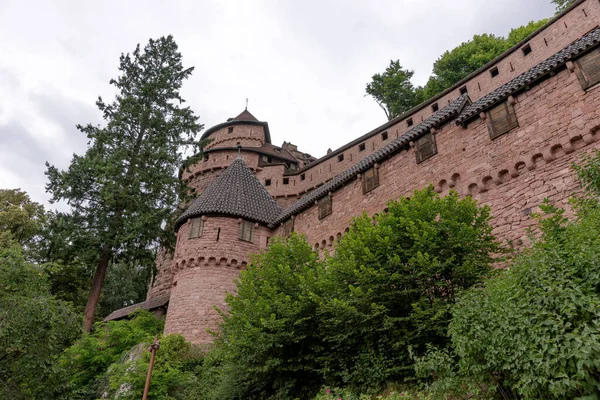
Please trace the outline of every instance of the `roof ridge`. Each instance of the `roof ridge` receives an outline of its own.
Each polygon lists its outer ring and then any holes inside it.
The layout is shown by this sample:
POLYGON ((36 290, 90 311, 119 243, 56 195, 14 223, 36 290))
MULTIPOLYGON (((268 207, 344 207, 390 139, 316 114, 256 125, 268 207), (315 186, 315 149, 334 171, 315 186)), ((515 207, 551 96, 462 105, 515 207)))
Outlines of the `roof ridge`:
POLYGON ((427 133, 432 127, 437 127, 446 122, 454 115, 458 115, 470 100, 467 94, 462 94, 446 106, 439 110, 417 125, 394 140, 352 166, 329 181, 304 196, 296 202, 284 209, 269 225, 272 227, 308 206, 321 197, 338 188, 361 172, 369 168, 379 161, 383 160, 402 148, 410 142, 415 140, 427 133))

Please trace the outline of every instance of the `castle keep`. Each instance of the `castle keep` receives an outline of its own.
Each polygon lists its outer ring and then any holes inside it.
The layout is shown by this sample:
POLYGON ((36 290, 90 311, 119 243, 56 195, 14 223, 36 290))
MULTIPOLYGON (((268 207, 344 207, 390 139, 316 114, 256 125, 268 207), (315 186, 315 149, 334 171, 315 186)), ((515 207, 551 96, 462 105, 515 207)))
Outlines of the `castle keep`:
POLYGON ((600 148, 597 132, 600 126, 600 0, 580 0, 525 40, 441 94, 319 159, 303 153, 290 143, 272 145, 268 123, 257 120, 247 109, 234 118, 208 129, 202 136, 211 140, 202 160, 182 171, 181 177, 194 191, 196 198, 176 222, 177 243, 174 253, 160 252, 157 259, 158 274, 149 291, 147 302, 113 312, 107 319, 122 318, 137 307, 154 310, 166 309, 165 333, 181 333, 193 343, 208 343, 212 340, 206 328, 215 328, 220 317, 213 307, 224 307, 225 293, 235 291, 234 279, 249 261, 249 255, 267 250, 270 237, 288 235, 293 231, 306 236, 315 251, 332 250, 336 242, 347 231, 353 217, 384 212, 388 202, 432 184, 441 195, 455 189, 463 196, 469 195, 492 208, 494 232, 500 239, 520 246, 526 239, 526 231, 534 222, 529 215, 546 198, 561 204, 579 188, 570 165, 583 153, 600 148))

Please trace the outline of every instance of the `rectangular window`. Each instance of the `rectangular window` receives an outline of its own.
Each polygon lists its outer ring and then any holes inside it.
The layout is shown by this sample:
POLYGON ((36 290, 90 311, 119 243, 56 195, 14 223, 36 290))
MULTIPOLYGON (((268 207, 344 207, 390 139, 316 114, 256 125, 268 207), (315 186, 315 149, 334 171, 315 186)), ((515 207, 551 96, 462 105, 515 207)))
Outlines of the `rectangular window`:
POLYGON ((467 87, 465 86, 464 86, 460 88, 459 91, 461 95, 464 94, 468 93, 467 87))
POLYGON ((338 154, 338 162, 342 162, 344 159, 344 154, 340 154, 339 156, 338 154))
POLYGON ((491 77, 495 77, 499 75, 499 72, 498 67, 495 67, 490 70, 491 77))
POLYGON ((265 186, 270 186, 271 184, 271 179, 266 179, 265 182, 265 186))
POLYGON ((228 133, 232 133, 234 129, 234 127, 228 127, 228 133))
POLYGON ((284 185, 288 185, 289 183, 289 178, 283 178, 283 183, 284 185))
POLYGON ((320 219, 322 219, 326 217, 331 214, 332 214, 332 200, 330 196, 326 195, 325 197, 318 201, 319 220, 320 219))
POLYGON ((574 61, 577 66, 577 74, 581 84, 584 90, 585 90, 596 84, 600 81, 600 49, 596 49, 574 61))
POLYGON ((366 145, 365 143, 361 143, 360 145, 359 143, 359 151, 364 151, 366 149, 366 145))
POLYGON ((380 135, 382 136, 382 140, 384 141, 388 139, 388 133, 389 132, 385 131, 380 135))
POLYGON ((413 120, 414 119, 410 118, 406 121, 408 127, 412 126, 413 124, 413 120))
POLYGON ((190 225, 188 237, 189 239, 196 238, 200 237, 202 234, 203 221, 201 217, 197 218, 194 218, 190 220, 190 225))
POLYGON ((531 46, 528 44, 522 48, 523 55, 525 56, 529 55, 532 51, 531 46))
POLYGON ((420 163, 428 159, 437 154, 437 149, 434 135, 431 133, 427 133, 427 134, 416 140, 416 153, 417 163, 420 163))
POLYGON ((301 177, 301 181, 304 181, 305 179, 305 174, 301 174, 300 179, 301 177))
POLYGON ((431 107, 433 112, 437 112, 439 108, 438 103, 434 103, 431 107))
POLYGON ((363 194, 367 193, 379 186, 379 182, 378 171, 375 167, 371 167, 371 168, 365 171, 363 175, 363 194))
POLYGON ((250 221, 242 220, 242 221, 239 225, 239 234, 238 238, 241 240, 249 242, 253 242, 253 235, 254 223, 250 221))
POLYGON ((282 223, 282 228, 281 235, 284 239, 290 237, 294 230, 294 221, 291 217, 289 219, 282 223))
POLYGON ((519 126, 513 106, 506 101, 497 105, 487 112, 488 128, 491 140, 502 135, 519 126))

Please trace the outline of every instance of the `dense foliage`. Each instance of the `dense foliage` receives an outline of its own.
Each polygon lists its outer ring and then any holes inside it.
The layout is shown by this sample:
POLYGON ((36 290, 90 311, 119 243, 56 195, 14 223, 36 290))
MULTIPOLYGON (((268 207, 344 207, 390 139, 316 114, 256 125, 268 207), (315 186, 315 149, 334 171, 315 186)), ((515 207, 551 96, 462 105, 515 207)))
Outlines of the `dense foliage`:
POLYGON ((420 93, 416 89, 411 82, 414 72, 403 68, 400 64, 399 60, 391 60, 389 65, 383 73, 374 74, 371 81, 366 86, 366 91, 367 95, 371 96, 384 111, 388 120, 390 120, 419 104, 422 100, 420 93))
POLYGON ((450 308, 459 292, 478 282, 491 272, 491 254, 499 250, 491 234, 489 208, 480 208, 469 198, 459 199, 456 192, 442 198, 430 188, 416 192, 412 198, 389 203, 388 213, 371 218, 364 216, 355 221, 350 231, 339 243, 335 255, 320 261, 303 238, 293 236, 287 241, 274 241, 268 252, 258 257, 247 270, 241 273, 238 283, 238 293, 227 297, 230 313, 226 316, 213 351, 214 369, 210 378, 215 383, 209 391, 209 398, 310 398, 326 383, 374 393, 389 381, 408 379, 414 375, 409 350, 421 352, 427 344, 444 345, 448 342, 446 332, 450 317, 450 308))
POLYGON ((24 249, 28 249, 35 244, 36 239, 44 225, 47 219, 47 214, 42 205, 31 201, 28 194, 18 189, 0 189, 0 248, 6 248, 10 247, 14 244, 24 249))
POLYGON ((401 67, 399 60, 391 61, 385 72, 373 75, 372 80, 366 85, 366 93, 375 99, 385 112, 389 120, 397 116, 424 101, 440 93, 469 75, 524 39, 545 24, 549 20, 543 19, 511 30, 506 38, 489 34, 475 35, 472 40, 465 42, 453 49, 444 53, 434 62, 432 74, 424 87, 415 87, 410 80, 415 72, 401 67))
POLYGON ((66 200, 71 208, 68 214, 57 215, 56 234, 67 244, 68 254, 61 254, 65 259, 69 254, 95 268, 94 277, 84 314, 86 331, 91 329, 102 287, 109 265, 116 263, 137 267, 151 268, 154 261, 154 251, 158 240, 163 234, 163 227, 185 193, 185 184, 177 178, 176 172, 183 162, 181 150, 186 146, 199 147, 195 137, 202 127, 191 109, 180 105, 184 102, 180 94, 181 85, 192 74, 193 68, 184 68, 181 55, 173 38, 169 36, 150 41, 143 49, 138 45, 132 54, 121 55, 119 68, 121 75, 109 82, 118 90, 115 100, 108 104, 100 97, 96 103, 106 122, 105 126, 85 125, 77 128, 89 138, 89 148, 83 156, 75 155, 68 169, 63 172, 48 164, 48 181, 47 190, 51 192, 53 201, 66 200))
POLYGON ((68 388, 72 398, 87 399, 96 399, 104 382, 106 372, 111 365, 116 362, 133 347, 141 343, 151 343, 153 339, 162 333, 164 323, 149 312, 143 311, 137 311, 131 320, 112 321, 105 323, 98 323, 93 333, 85 335, 63 353, 60 360, 60 365, 68 374, 68 388))
POLYGON ((63 349, 71 343, 80 333, 79 327, 80 321, 68 303, 57 299, 50 293, 46 275, 43 269, 26 261, 21 248, 15 245, 7 248, 0 248, 0 398, 7 399, 33 398, 38 399, 52 399, 57 397, 57 359, 63 349))
POLYGON ((572 204, 577 211, 576 220, 568 221, 564 216, 564 211, 546 203, 542 207, 543 213, 538 215, 540 232, 533 247, 516 258, 510 268, 486 282, 485 286, 467 291, 460 299, 454 309, 449 329, 452 345, 451 349, 434 349, 416 364, 419 375, 435 378, 429 389, 443 396, 465 397, 465 393, 475 394, 480 398, 562 399, 594 399, 600 391, 600 259, 600 206, 597 199, 600 189, 600 153, 583 158, 576 170, 588 196, 573 199, 572 204))

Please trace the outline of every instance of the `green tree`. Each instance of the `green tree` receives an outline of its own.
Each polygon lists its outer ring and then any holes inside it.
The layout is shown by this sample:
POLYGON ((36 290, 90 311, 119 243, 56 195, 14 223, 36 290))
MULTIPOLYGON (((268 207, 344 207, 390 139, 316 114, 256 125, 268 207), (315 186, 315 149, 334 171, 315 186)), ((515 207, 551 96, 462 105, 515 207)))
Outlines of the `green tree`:
POLYGON ((43 206, 37 202, 32 202, 27 194, 19 189, 0 189, 0 248, 8 248, 14 243, 22 247, 28 248, 32 245, 46 222, 47 216, 43 206))
POLYGON ((194 138, 202 127, 190 108, 180 106, 184 101, 180 95, 181 83, 191 75, 193 68, 184 69, 181 55, 172 36, 151 40, 142 50, 138 44, 132 54, 121 55, 119 69, 122 75, 110 81, 117 91, 115 100, 108 104, 100 97, 96 103, 106 122, 106 126, 77 126, 89 139, 88 149, 83 156, 75 155, 68 169, 63 172, 48 164, 48 188, 53 201, 66 200, 71 207, 70 213, 61 218, 62 235, 71 252, 88 265, 94 265, 94 275, 84 314, 84 330, 89 331, 92 327, 99 298, 108 267, 112 263, 120 263, 151 266, 153 259, 153 251, 162 232, 161 228, 166 222, 184 194, 184 185, 175 174, 182 163, 181 149, 186 146, 199 147, 194 138))
POLYGON ((27 262, 20 248, 15 245, 11 247, 0 249, 0 398, 9 399, 52 399, 57 398, 61 386, 56 379, 56 363, 59 355, 80 333, 79 327, 80 321, 68 303, 59 300, 50 294, 46 275, 42 269, 27 262))
POLYGON ((421 92, 420 88, 415 88, 411 82, 414 72, 403 68, 400 64, 399 60, 390 60, 390 64, 383 73, 378 73, 372 76, 372 81, 366 85, 366 91, 367 95, 371 96, 384 111, 388 120, 390 120, 414 107, 421 102, 421 92))
POLYGON ((412 198, 389 203, 387 214, 358 218, 338 245, 335 255, 320 260, 304 239, 294 235, 288 241, 274 240, 268 251, 254 260, 247 270, 240 274, 237 294, 228 296, 229 315, 225 314, 221 330, 207 359, 201 380, 210 383, 205 393, 209 399, 253 399, 312 398, 326 384, 375 394, 385 382, 408 379, 414 376, 409 348, 419 354, 429 344, 443 346, 448 343, 447 331, 451 307, 459 293, 480 281, 491 272, 492 254, 500 251, 491 234, 489 207, 479 208, 471 198, 461 199, 454 192, 442 198, 430 188, 416 193, 412 198))
POLYGON ((433 64, 433 72, 424 88, 424 94, 425 98, 430 98, 450 87, 499 55, 507 49, 506 41, 503 37, 499 37, 492 34, 484 34, 480 35, 475 35, 472 40, 463 43, 459 46, 449 51, 447 51, 433 64))
POLYGON ((552 0, 552 3, 556 5, 556 9, 557 13, 562 11, 569 7, 575 0, 552 0))
POLYGON ((320 309, 320 334, 328 344, 328 356, 322 362, 326 383, 335 386, 350 386, 364 391, 375 390, 387 381, 404 380, 414 375, 409 349, 418 354, 425 351, 427 345, 445 346, 448 342, 447 328, 451 318, 451 308, 462 291, 478 283, 491 273, 492 255, 501 251, 491 232, 489 207, 477 207, 471 198, 460 199, 455 191, 441 198, 431 187, 414 193, 413 197, 389 203, 388 212, 372 218, 364 216, 356 220, 348 233, 340 242, 328 264, 320 309))
POLYGON ((526 25, 516 28, 511 29, 506 39, 507 43, 507 49, 515 45, 523 40, 534 32, 541 28, 545 24, 550 20, 548 19, 543 19, 538 21, 531 21, 526 25))
POLYGON ((319 357, 324 348, 316 336, 318 329, 318 297, 313 293, 323 273, 323 266, 304 238, 293 235, 287 242, 276 238, 270 245, 269 251, 255 258, 246 271, 242 271, 237 282, 237 295, 227 295, 226 300, 230 310, 228 315, 224 314, 220 333, 216 336, 215 346, 210 357, 215 364, 214 376, 201 378, 212 382, 206 397, 213 399, 232 399, 309 398, 315 394, 321 384, 319 357))

